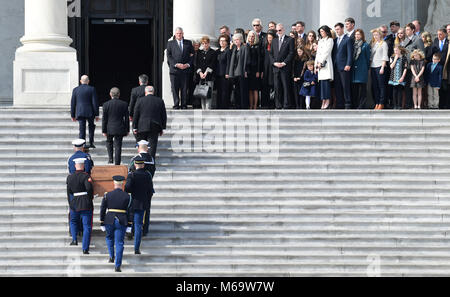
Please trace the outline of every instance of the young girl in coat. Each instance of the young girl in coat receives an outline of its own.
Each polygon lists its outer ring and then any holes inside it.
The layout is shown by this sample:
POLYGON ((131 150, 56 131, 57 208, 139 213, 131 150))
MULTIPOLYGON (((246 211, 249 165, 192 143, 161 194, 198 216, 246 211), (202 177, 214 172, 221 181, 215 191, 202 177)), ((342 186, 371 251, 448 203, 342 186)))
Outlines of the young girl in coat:
POLYGON ((414 50, 411 55, 411 61, 410 65, 412 74, 411 84, 410 85, 413 90, 413 100, 415 109, 421 109, 422 101, 422 90, 425 86, 424 74, 425 70, 425 57, 424 53, 420 50, 414 50))
POLYGON ((316 87, 318 83, 318 75, 315 73, 314 68, 315 63, 312 59, 306 63, 307 67, 307 69, 304 74, 302 87, 300 91, 300 96, 305 96, 306 108, 308 110, 310 109, 311 103, 311 98, 317 96, 316 89, 316 87))
POLYGON ((398 45, 394 49, 394 53, 390 59, 390 69, 391 67, 390 79, 388 83, 392 86, 393 90, 393 97, 394 109, 397 110, 401 109, 404 87, 407 85, 405 80, 408 69, 408 64, 407 53, 406 49, 398 45))

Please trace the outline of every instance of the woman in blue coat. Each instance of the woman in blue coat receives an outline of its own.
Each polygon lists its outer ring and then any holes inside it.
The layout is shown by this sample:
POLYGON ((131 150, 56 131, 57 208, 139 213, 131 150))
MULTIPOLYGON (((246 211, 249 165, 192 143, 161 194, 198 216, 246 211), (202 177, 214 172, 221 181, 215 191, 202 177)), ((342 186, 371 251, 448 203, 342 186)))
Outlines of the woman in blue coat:
POLYGON ((365 105, 367 97, 367 90, 368 76, 370 67, 371 49, 370 45, 366 42, 365 37, 364 31, 361 29, 357 29, 355 32, 354 55, 354 63, 352 69, 352 94, 353 106, 357 106, 358 109, 363 109, 365 105))

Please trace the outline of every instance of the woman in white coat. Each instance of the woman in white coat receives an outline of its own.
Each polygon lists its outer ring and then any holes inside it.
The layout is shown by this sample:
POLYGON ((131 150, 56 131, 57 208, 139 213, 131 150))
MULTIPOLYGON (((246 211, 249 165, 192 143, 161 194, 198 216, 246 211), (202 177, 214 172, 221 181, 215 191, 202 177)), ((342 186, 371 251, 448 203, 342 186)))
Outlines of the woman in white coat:
POLYGON ((333 67, 332 54, 334 43, 332 36, 331 29, 325 25, 318 30, 319 34, 319 40, 317 52, 315 61, 315 65, 316 73, 318 73, 318 77, 320 84, 320 91, 322 103, 322 109, 329 109, 331 101, 331 83, 334 79, 334 71, 333 67))

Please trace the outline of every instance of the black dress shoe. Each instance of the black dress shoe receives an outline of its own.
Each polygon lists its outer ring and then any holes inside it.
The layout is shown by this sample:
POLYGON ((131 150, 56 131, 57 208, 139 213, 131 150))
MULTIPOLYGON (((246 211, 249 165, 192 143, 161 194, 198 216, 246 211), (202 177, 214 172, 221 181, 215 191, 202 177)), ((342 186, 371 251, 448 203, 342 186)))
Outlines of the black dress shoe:
POLYGON ((177 110, 180 109, 180 106, 173 106, 173 109, 177 110))
POLYGON ((77 241, 73 241, 69 244, 72 246, 74 246, 78 245, 78 242, 77 241))
POLYGON ((140 250, 135 250, 135 254, 138 255, 142 254, 141 253, 140 250))
POLYGON ((83 254, 89 254, 89 251, 87 250, 83 250, 83 254))
POLYGON ((96 146, 92 143, 93 144, 89 144, 89 148, 96 148, 96 146))
POLYGON ((121 272, 120 265, 119 267, 115 267, 115 272, 121 272))
POLYGON ((182 106, 181 109, 183 110, 187 109, 187 106, 182 106))
POLYGON ((114 257, 113 258, 109 258, 109 262, 108 260, 109 263, 114 263, 115 260, 114 257))

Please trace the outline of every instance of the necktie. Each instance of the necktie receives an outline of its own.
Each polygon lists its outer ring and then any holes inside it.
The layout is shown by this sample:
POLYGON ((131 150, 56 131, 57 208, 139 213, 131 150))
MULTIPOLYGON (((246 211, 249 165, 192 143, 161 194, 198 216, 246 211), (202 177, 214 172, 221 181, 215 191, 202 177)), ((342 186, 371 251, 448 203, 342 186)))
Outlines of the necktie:
POLYGON ((182 40, 179 41, 179 46, 181 50, 182 52, 183 50, 182 40))
POLYGON ((442 53, 444 45, 444 40, 443 40, 441 41, 440 42, 440 50, 442 53))
POLYGON ((283 39, 282 35, 281 37, 280 35, 279 44, 279 50, 280 50, 282 45, 283 39))

